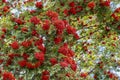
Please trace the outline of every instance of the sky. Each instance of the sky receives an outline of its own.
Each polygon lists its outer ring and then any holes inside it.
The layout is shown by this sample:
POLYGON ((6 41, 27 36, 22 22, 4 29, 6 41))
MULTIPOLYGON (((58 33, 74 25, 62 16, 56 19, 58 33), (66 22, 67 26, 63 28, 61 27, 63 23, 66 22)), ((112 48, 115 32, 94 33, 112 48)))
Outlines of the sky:
POLYGON ((120 4, 119 4, 115 6, 117 7, 116 8, 120 7, 120 4))

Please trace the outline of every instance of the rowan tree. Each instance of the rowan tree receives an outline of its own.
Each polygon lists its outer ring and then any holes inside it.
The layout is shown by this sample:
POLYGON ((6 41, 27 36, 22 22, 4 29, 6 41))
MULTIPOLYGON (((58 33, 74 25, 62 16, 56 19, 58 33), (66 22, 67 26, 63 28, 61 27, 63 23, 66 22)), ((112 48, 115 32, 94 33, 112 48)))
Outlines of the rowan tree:
POLYGON ((119 36, 120 32, 120 8, 115 8, 115 10, 111 7, 111 3, 115 1, 113 0, 56 0, 40 0, 42 1, 34 0, 18 0, 20 1, 14 0, 2 0, 0 3, 0 76, 2 80, 60 80, 118 80, 118 75, 112 71, 119 71, 120 61, 119 48, 120 40, 119 36), (16 11, 18 13, 12 13, 16 11))

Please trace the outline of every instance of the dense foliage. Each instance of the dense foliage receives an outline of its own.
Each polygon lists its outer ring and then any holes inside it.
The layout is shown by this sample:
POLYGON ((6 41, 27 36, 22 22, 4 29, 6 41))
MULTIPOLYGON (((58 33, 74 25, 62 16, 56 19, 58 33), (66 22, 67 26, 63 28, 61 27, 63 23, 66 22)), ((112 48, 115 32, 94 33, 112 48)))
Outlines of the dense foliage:
POLYGON ((120 54, 119 48, 120 40, 119 36, 120 32, 120 8, 116 8, 113 12, 109 4, 113 1, 107 0, 44 0, 40 1, 30 0, 25 1, 19 0, 20 1, 15 0, 11 0, 7 1, 5 0, 0 1, 0 79, 5 80, 118 80, 118 75, 112 72, 115 71, 119 71, 118 67, 120 66, 120 54), (17 10, 19 13, 12 13, 13 10, 17 10))

